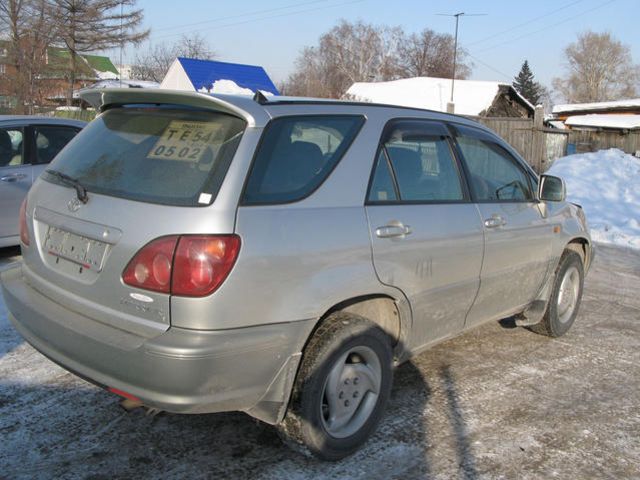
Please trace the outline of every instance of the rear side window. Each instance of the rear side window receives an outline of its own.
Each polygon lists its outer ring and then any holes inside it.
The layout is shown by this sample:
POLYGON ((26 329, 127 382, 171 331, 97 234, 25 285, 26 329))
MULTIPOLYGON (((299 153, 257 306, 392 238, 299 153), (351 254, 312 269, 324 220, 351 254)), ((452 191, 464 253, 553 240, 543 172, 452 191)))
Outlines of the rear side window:
POLYGON ((288 203, 299 200, 309 195, 323 183, 349 147, 364 122, 364 118, 360 116, 298 116, 278 118, 272 121, 265 132, 253 163, 245 189, 242 203, 246 205, 257 204, 288 203))
POLYGON ((45 164, 50 162, 66 145, 69 141, 75 137, 79 130, 70 127, 48 126, 37 126, 33 128, 36 145, 36 156, 35 160, 37 164, 45 164))
POLYGON ((388 130, 383 140, 368 197, 369 202, 384 202, 398 199, 403 202, 454 202, 465 200, 456 162, 449 144, 447 129, 441 124, 428 121, 417 121, 409 120, 396 122, 388 130), (394 173, 391 177, 389 170, 394 173))
MULTIPOLYGON (((88 191, 138 201, 179 206, 193 206, 210 204, 215 198, 247 124, 242 119, 219 112, 186 109, 178 106, 163 106, 157 107, 133 106, 108 110, 93 121, 52 162, 50 168, 77 179, 88 191)), ((57 177, 44 173, 43 178, 48 181, 58 183, 57 177)))

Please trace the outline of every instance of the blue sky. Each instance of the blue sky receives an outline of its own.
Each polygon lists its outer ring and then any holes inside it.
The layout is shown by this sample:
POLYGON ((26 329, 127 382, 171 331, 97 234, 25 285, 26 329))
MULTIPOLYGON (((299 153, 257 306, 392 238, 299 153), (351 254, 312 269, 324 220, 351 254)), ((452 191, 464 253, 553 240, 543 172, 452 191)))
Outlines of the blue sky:
MULTIPOLYGON (((222 1, 202 0, 138 0, 138 5, 145 11, 145 24, 152 30, 150 42, 174 42, 182 34, 196 31, 205 36, 221 60, 262 65, 276 82, 285 79, 293 68, 294 61, 303 46, 315 45, 320 35, 330 29, 341 18, 402 27, 409 32, 417 32, 425 28, 453 34, 454 19, 436 14, 463 12, 488 15, 463 17, 460 22, 459 41, 474 57, 473 79, 510 81, 517 73, 523 60, 527 58, 538 80, 549 86, 552 78, 560 74, 563 68, 562 49, 575 39, 577 34, 587 29, 600 32, 607 31, 631 47, 635 62, 640 64, 640 35, 638 31, 640 0, 563 0, 489 1, 453 0, 449 1, 387 0, 275 0, 268 2, 253 0, 222 1)), ((134 55, 130 47, 124 57, 130 60, 134 55)), ((118 53, 111 52, 112 60, 117 61, 118 53)))

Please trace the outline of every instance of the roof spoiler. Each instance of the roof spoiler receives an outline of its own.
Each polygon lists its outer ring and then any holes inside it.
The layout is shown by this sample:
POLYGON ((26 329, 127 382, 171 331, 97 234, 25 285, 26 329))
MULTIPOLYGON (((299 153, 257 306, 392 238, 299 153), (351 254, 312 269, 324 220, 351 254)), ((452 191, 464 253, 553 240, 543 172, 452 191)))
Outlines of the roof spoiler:
POLYGON ((243 118, 247 123, 249 127, 264 126, 270 120, 270 116, 260 102, 255 101, 250 97, 226 95, 212 95, 201 93, 162 89, 106 88, 108 89, 84 89, 79 91, 80 98, 99 111, 103 111, 112 106, 130 104, 167 104, 182 105, 213 110, 226 113, 243 118))

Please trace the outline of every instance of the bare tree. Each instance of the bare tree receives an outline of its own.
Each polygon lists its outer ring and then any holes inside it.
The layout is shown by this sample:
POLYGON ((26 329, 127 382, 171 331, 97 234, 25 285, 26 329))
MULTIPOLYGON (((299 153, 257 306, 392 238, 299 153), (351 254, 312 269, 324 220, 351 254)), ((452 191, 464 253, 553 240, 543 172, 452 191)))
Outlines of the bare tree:
POLYGON ((197 32, 192 35, 183 35, 176 43, 169 45, 162 43, 151 46, 147 51, 136 55, 132 72, 132 78, 140 80, 148 80, 161 82, 174 60, 178 57, 194 58, 208 60, 212 59, 216 57, 216 53, 211 47, 206 39, 197 32))
POLYGON ((129 43, 138 44, 149 36, 149 30, 139 31, 143 17, 142 10, 134 8, 137 0, 48 0, 53 9, 54 24, 58 31, 58 41, 69 53, 67 105, 71 103, 78 67, 78 56, 85 53, 119 47, 129 43))
MULTIPOLYGON (((412 77, 427 76, 445 78, 451 78, 453 69, 454 53, 454 41, 453 36, 446 34, 441 34, 429 29, 425 29, 418 34, 413 34, 401 40, 399 48, 399 63, 404 77, 412 77)), ((462 48, 458 48, 456 63, 456 78, 465 79, 470 75, 472 66, 468 61, 468 53, 462 48)))
POLYGON ((33 113, 33 109, 38 99, 38 83, 46 66, 46 52, 56 32, 50 25, 50 8, 45 0, 7 0, 0 3, 0 27, 8 32, 9 43, 8 54, 11 70, 4 76, 4 88, 16 98, 16 113, 33 113))
MULTIPOLYGON (((454 43, 452 35, 442 34, 426 29, 419 34, 406 35, 399 27, 376 26, 359 21, 353 24, 343 20, 320 38, 318 46, 304 48, 295 63, 295 69, 284 85, 284 91, 291 95, 330 97, 341 97, 354 82, 385 81, 404 77, 423 76, 434 76, 448 78, 452 75, 454 43)), ((459 48, 456 78, 465 78, 470 74, 472 65, 468 62, 466 50, 459 48)))
POLYGON ((285 91, 293 95, 329 97, 340 97, 352 83, 361 81, 388 80, 400 77, 397 50, 402 37, 402 32, 399 28, 379 27, 359 21, 353 24, 343 20, 339 24, 320 37, 319 46, 304 48, 296 61, 296 69, 287 81, 285 91))
POLYGON ((568 102, 591 102, 604 101, 635 97, 637 93, 637 87, 640 80, 640 67, 633 62, 629 46, 623 44, 617 40, 609 33, 599 33, 588 31, 579 35, 577 41, 567 46, 564 52, 566 59, 567 74, 563 77, 554 79, 553 86, 568 102))

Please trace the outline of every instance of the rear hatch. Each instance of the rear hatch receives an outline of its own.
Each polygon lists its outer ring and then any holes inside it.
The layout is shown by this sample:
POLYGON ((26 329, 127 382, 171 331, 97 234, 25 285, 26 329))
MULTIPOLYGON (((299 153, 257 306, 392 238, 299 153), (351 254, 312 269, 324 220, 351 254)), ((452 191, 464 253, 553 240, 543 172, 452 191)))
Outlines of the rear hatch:
POLYGON ((109 109, 92 122, 60 154, 37 181, 29 195, 27 208, 32 244, 23 250, 25 276, 34 288, 58 303, 100 322, 147 337, 166 331, 170 323, 170 294, 127 286, 122 279, 123 271, 139 250, 153 240, 164 236, 196 233, 233 233, 235 209, 217 208, 214 203, 247 125, 244 119, 227 113, 173 105, 124 105, 109 109))

